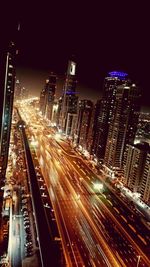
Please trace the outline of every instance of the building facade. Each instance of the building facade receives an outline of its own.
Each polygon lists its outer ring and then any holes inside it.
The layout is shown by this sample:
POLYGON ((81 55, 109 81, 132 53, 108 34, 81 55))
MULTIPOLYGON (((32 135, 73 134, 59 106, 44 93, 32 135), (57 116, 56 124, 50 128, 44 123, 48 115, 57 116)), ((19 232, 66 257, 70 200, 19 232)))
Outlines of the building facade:
POLYGON ((98 160, 103 162, 105 154, 106 145, 108 134, 110 124, 112 120, 115 100, 116 95, 117 87, 122 84, 127 85, 129 81, 128 79, 128 75, 126 73, 122 72, 112 71, 114 72, 109 72, 107 77, 105 78, 103 88, 103 95, 101 100, 97 104, 96 115, 94 125, 94 132, 93 137, 92 152, 98 159, 98 160))
POLYGON ((1 72, 0 83, 0 90, 2 94, 0 99, 1 103, 0 106, 1 110, 0 115, 0 182, 3 183, 5 176, 8 158, 9 145, 11 126, 12 113, 13 105, 14 92, 15 82, 15 68, 16 50, 15 45, 12 41, 10 44, 7 52, 5 52, 1 59, 0 74, 1 72))
POLYGON ((149 145, 146 143, 138 143, 140 144, 132 145, 126 145, 126 147, 124 155, 124 179, 125 183, 133 192, 137 192, 140 191, 140 187, 142 179, 144 168, 146 160, 147 153, 149 149, 149 145))
POLYGON ((55 74, 51 72, 49 79, 46 80, 46 83, 43 90, 42 91, 40 97, 40 111, 41 111, 43 116, 44 116, 49 120, 51 121, 53 112, 53 108, 55 96, 56 88, 56 76, 55 74))
POLYGON ((15 84, 15 89, 14 96, 14 100, 20 100, 21 98, 21 85, 19 80, 17 80, 15 84))
POLYGON ((67 124, 68 113, 72 114, 76 114, 77 112, 78 96, 76 96, 76 83, 77 85, 76 76, 76 63, 73 61, 69 61, 68 66, 66 78, 63 92, 61 108, 59 120, 60 122, 60 127, 64 133, 66 132, 66 128, 67 124))
POLYGON ((140 107, 140 93, 139 89, 135 84, 127 85, 123 85, 117 86, 115 96, 114 103, 114 107, 112 110, 112 114, 110 123, 108 133, 106 148, 104 162, 106 171, 111 175, 118 175, 122 169, 123 159, 125 148, 127 144, 133 144, 137 128, 138 119, 140 107))
POLYGON ((75 138, 75 142, 77 145, 82 147, 82 149, 87 149, 87 143, 89 132, 91 122, 93 107, 93 103, 89 100, 81 100, 80 102, 79 100, 78 112, 77 116, 76 133, 75 138))
POLYGON ((141 197, 143 201, 148 203, 150 206, 150 150, 147 154, 145 163, 144 168, 143 174, 142 176, 142 180, 138 191, 141 195, 141 197))

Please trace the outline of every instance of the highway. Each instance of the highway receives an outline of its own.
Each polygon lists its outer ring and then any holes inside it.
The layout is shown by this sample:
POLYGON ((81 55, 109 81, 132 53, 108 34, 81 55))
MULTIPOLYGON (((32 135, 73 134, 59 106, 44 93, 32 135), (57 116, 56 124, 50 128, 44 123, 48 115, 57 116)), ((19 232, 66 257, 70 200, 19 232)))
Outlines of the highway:
POLYGON ((32 109, 27 104, 27 108, 19 106, 19 110, 23 119, 27 122, 28 128, 27 136, 30 141, 30 146, 34 147, 45 181, 54 210, 59 230, 62 240, 64 253, 68 266, 137 266, 138 256, 140 255, 140 259, 139 266, 150 266, 149 254, 148 250, 149 242, 149 234, 141 223, 136 224, 134 214, 123 204, 104 181, 103 177, 100 178, 104 185, 104 192, 99 192, 94 189, 94 185, 99 179, 87 165, 81 157, 75 153, 69 145, 59 137, 55 135, 54 131, 47 127, 45 121, 34 113, 32 109), (144 238, 141 234, 141 226, 143 230, 144 238))

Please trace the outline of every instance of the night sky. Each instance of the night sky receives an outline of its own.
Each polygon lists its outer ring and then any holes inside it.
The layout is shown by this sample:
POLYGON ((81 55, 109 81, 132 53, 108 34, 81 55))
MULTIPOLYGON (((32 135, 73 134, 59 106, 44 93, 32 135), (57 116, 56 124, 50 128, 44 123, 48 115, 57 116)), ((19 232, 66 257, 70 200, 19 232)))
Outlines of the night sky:
POLYGON ((148 3, 140 1, 141 5, 135 1, 110 1, 102 1, 97 1, 73 1, 41 1, 40 3, 32 1, 32 4, 26 1, 14 2, 5 9, 3 13, 1 26, 3 39, 7 39, 12 33, 12 29, 18 19, 21 24, 21 30, 18 43, 20 54, 18 59, 17 76, 25 87, 38 96, 50 71, 56 72, 59 76, 60 80, 57 92, 57 96, 61 95, 63 80, 67 67, 67 61, 74 54, 77 64, 77 76, 78 84, 77 91, 80 97, 90 98, 95 100, 101 97, 102 87, 104 78, 109 71, 114 70, 122 70, 127 72, 134 82, 138 82, 142 90, 142 106, 150 106, 150 97, 148 97, 150 88, 149 84, 150 60, 150 20, 148 3))

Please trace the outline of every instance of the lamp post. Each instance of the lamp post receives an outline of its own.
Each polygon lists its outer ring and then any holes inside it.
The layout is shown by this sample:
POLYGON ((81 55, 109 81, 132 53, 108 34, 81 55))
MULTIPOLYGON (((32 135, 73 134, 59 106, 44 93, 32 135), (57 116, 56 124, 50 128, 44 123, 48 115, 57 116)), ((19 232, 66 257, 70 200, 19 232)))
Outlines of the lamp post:
POLYGON ((139 266, 139 264, 141 256, 139 254, 137 261, 137 267, 139 266))

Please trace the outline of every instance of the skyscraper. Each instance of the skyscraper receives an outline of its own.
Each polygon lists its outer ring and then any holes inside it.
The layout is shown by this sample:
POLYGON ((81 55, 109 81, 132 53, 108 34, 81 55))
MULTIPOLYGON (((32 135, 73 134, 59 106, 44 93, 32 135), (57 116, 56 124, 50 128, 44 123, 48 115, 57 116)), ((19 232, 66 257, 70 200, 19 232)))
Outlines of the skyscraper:
POLYGON ((52 113, 54 101, 56 88, 56 76, 55 74, 51 72, 48 82, 46 85, 46 114, 45 114, 47 119, 51 120, 52 116, 52 113))
POLYGON ((93 107, 93 103, 89 100, 80 100, 79 103, 77 119, 76 132, 76 136, 75 141, 77 145, 81 146, 83 149, 87 149, 87 143, 90 126, 92 115, 93 107))
POLYGON ((22 90, 20 83, 20 82, 18 79, 15 84, 14 98, 14 100, 18 100, 21 99, 21 88, 22 90))
POLYGON ((94 131, 92 149, 93 154, 97 157, 99 161, 103 161, 105 153, 106 145, 108 134, 109 126, 111 122, 113 113, 114 103, 116 94, 117 86, 123 84, 127 85, 129 81, 127 77, 129 75, 125 74, 127 73, 114 71, 113 72, 109 72, 107 77, 106 77, 104 81, 103 92, 102 100, 97 103, 95 119, 94 124, 94 131))
POLYGON ((149 145, 146 143, 139 143, 135 145, 129 145, 129 143, 126 147, 124 155, 124 180, 126 185, 134 192, 140 191, 140 186, 142 179, 144 169, 147 153, 149 151, 149 145))
POLYGON ((125 149, 126 144, 133 144, 135 136, 137 127, 139 111, 140 107, 140 93, 139 89, 135 84, 131 84, 127 86, 124 83, 123 85, 117 86, 115 96, 114 102, 114 106, 112 110, 112 114, 110 123, 109 128, 106 148, 104 162, 106 168, 111 175, 119 173, 122 168, 123 161, 123 157, 125 149))
POLYGON ((72 114, 76 114, 77 110, 77 106, 78 98, 75 94, 76 84, 77 83, 75 73, 76 75, 76 63, 73 61, 69 61, 68 66, 66 79, 63 92, 62 100, 62 104, 60 114, 60 122, 61 128, 65 133, 66 129, 67 121, 68 117, 68 113, 72 114))
POLYGON ((95 153, 97 154, 98 146, 97 142, 99 135, 99 120, 100 112, 101 104, 101 100, 98 100, 95 105, 94 119, 93 124, 92 140, 91 151, 92 154, 96 154, 95 153))
POLYGON ((1 103, 0 104, 1 109, 0 116, 0 182, 2 185, 5 178, 8 156, 9 144, 10 137, 11 123, 12 114, 13 102, 14 93, 15 79, 15 60, 16 50, 14 42, 10 42, 9 48, 8 49, 3 55, 1 59, 0 78, 0 90, 2 94, 2 96, 0 99, 1 103))
MULTIPOLYGON (((40 110, 43 116, 45 115, 46 107, 46 87, 45 85, 40 94, 40 110)), ((46 83, 48 83, 48 80, 46 80, 46 83)))
POLYGON ((147 154, 145 163, 144 168, 142 179, 139 190, 138 190, 141 195, 141 198, 150 205, 150 150, 147 154))
POLYGON ((40 109, 42 113, 47 119, 51 120, 53 108, 54 101, 56 88, 56 76, 52 71, 48 79, 46 80, 46 84, 43 89, 40 96, 40 109))
POLYGON ((67 117, 66 130, 66 136, 68 136, 72 138, 73 140, 74 138, 74 136, 76 128, 77 114, 75 113, 68 113, 67 117))

